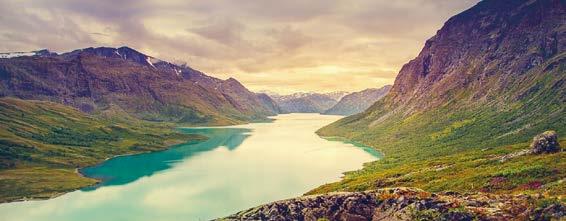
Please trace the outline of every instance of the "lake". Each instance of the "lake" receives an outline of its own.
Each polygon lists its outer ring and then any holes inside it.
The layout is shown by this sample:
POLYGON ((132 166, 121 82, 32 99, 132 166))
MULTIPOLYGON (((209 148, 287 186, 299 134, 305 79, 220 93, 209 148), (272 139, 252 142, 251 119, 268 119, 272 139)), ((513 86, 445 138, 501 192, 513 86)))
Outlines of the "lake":
POLYGON ((202 128, 181 128, 183 132, 201 134, 211 138, 203 142, 177 145, 165 151, 113 158, 99 165, 81 170, 86 175, 104 180, 100 185, 72 192, 50 200, 20 202, 0 204, 0 220, 18 221, 65 220, 95 221, 106 220, 158 220, 162 221, 175 220, 206 220, 226 216, 241 210, 269 202, 298 196, 323 184, 339 180, 343 172, 359 169, 363 164, 380 158, 379 153, 373 149, 344 142, 323 139, 314 133, 317 129, 340 118, 336 116, 313 114, 286 114, 273 117, 275 121, 268 123, 257 123, 226 127, 202 128))

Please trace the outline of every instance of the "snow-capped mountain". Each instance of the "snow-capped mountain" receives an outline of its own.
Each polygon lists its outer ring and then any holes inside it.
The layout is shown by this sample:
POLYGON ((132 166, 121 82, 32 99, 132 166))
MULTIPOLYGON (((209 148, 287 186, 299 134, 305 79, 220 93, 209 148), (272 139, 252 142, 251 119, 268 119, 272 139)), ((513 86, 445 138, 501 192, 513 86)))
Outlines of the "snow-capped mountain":
POLYGON ((28 52, 8 52, 0 53, 0 58, 10 58, 28 56, 48 56, 57 55, 56 53, 48 51, 47 49, 43 49, 43 50, 32 51, 28 52))

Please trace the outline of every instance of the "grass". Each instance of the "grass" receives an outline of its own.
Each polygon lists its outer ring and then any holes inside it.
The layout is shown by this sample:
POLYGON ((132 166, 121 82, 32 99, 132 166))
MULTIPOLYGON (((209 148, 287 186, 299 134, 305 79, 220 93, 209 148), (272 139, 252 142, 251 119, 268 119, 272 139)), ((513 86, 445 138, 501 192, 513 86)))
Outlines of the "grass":
POLYGON ((93 165, 113 156, 162 150, 174 144, 205 139, 203 136, 183 134, 175 130, 175 125, 164 123, 153 123, 127 118, 113 118, 87 115, 72 108, 51 102, 22 100, 11 98, 0 98, 0 190, 0 202, 11 201, 26 198, 46 198, 96 183, 96 180, 83 177, 76 172, 77 168, 93 165))
POLYGON ((96 180, 80 176, 71 168, 54 168, 35 166, 30 167, 23 167, 14 169, 4 170, 0 172, 0 187, 3 191, 0 192, 0 199, 4 202, 33 198, 34 199, 48 199, 62 193, 72 191, 86 186, 93 185, 98 181, 96 180))
MULTIPOLYGON (((544 155, 528 155, 517 157, 505 162, 500 162, 498 157, 521 150, 528 147, 527 143, 492 148, 482 151, 469 150, 458 153, 426 160, 406 160, 401 163, 390 160, 386 156, 384 160, 367 164, 364 170, 349 172, 342 181, 322 186, 310 192, 311 194, 342 190, 353 191, 359 191, 384 187, 403 186, 417 187, 432 192, 448 191, 467 192, 514 193, 540 193, 550 196, 566 196, 566 184, 563 180, 566 176, 566 162, 562 161, 566 156, 566 152, 544 155)), ((561 144, 566 146, 566 141, 562 140, 561 144)))

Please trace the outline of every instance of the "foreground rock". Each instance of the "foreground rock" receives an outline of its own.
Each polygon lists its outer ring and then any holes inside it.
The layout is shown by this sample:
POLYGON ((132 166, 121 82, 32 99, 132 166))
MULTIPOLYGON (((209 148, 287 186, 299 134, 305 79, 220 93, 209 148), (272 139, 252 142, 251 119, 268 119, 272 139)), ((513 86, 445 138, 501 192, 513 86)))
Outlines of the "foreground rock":
POLYGON ((530 147, 531 147, 531 151, 536 154, 547 153, 552 153, 559 152, 561 148, 560 147, 558 140, 558 136, 556 132, 554 131, 547 131, 534 137, 530 147))
POLYGON ((463 195, 449 192, 441 194, 434 194, 413 188, 391 188, 372 191, 347 193, 332 193, 321 195, 308 196, 275 202, 246 210, 219 220, 304 220, 308 221, 329 220, 463 220, 538 220, 566 218, 566 207, 559 203, 547 203, 539 207, 542 198, 526 195, 497 195, 481 193, 473 195, 463 195))

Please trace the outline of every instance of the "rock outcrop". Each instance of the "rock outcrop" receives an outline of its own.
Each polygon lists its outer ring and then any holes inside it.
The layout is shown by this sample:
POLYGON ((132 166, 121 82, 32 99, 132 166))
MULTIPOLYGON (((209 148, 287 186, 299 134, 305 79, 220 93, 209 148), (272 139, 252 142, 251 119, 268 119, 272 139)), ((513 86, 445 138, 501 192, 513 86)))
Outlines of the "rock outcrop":
POLYGON ((533 141, 530 146, 532 153, 536 154, 549 153, 553 153, 558 152, 561 150, 560 145, 558 141, 558 136, 556 132, 554 131, 547 131, 543 133, 538 135, 533 138, 533 141))
POLYGON ((303 220, 307 221, 328 220, 360 221, 365 220, 538 220, 556 218, 554 219, 566 218, 566 205, 556 202, 541 206, 537 206, 537 201, 543 199, 537 196, 521 195, 496 195, 481 193, 473 195, 463 195, 452 192, 437 194, 427 192, 413 188, 391 188, 371 191, 346 193, 333 193, 301 197, 293 199, 279 201, 246 210, 219 220, 276 220, 280 221, 303 220))

